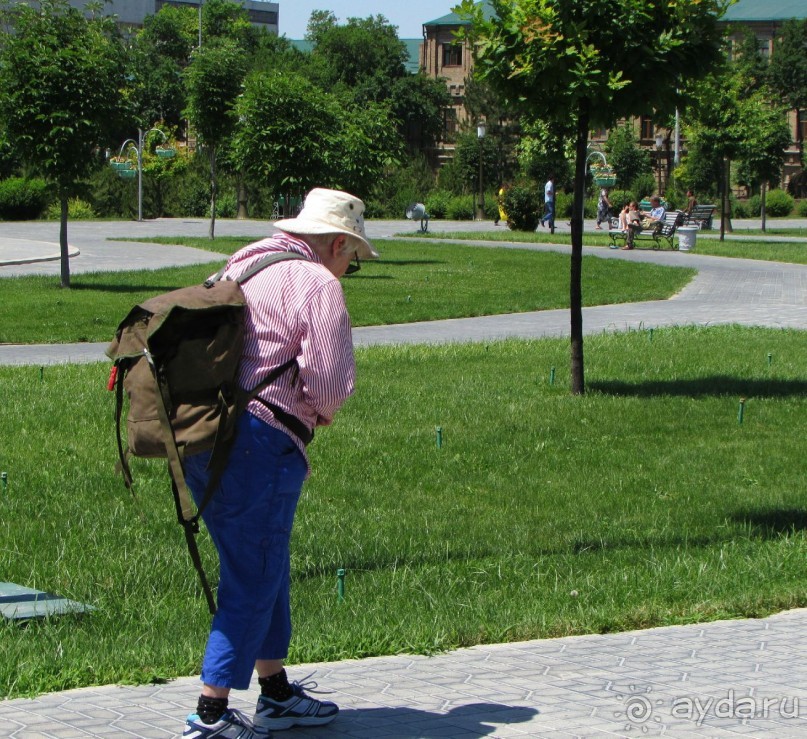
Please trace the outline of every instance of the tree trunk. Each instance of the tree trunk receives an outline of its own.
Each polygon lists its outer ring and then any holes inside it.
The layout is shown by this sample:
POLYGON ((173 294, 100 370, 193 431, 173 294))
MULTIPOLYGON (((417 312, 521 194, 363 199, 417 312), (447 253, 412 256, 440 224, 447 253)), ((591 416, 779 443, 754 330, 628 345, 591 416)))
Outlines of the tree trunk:
POLYGON ((589 102, 583 99, 579 104, 575 147, 576 151, 575 160, 574 192, 571 222, 570 294, 571 369, 571 392, 577 396, 585 393, 584 368, 582 308, 582 261, 583 215, 585 188, 585 174, 589 125, 589 102))
POLYGON ((70 275, 69 252, 67 232, 68 214, 68 198, 65 194, 60 197, 61 214, 60 221, 60 249, 61 287, 66 288, 70 288, 70 275))
POLYGON ((237 219, 245 219, 249 218, 247 205, 248 199, 246 187, 244 181, 243 176, 239 175, 238 179, 237 202, 238 202, 237 209, 237 219))
POLYGON ((760 200, 761 208, 761 229, 763 233, 766 231, 766 205, 767 183, 762 181, 761 186, 761 196, 760 200))
POLYGON ((211 209, 210 214, 209 237, 211 240, 215 238, 214 234, 215 230, 216 211, 217 199, 217 184, 216 161, 216 151, 215 146, 211 146, 209 150, 210 171, 211 191, 211 209))

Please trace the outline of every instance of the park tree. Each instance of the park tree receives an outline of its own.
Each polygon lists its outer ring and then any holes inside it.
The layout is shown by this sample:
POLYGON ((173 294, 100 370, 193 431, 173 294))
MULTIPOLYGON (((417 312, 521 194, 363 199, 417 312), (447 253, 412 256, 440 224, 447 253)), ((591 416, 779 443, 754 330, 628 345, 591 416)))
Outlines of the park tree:
POLYGON ((53 188, 61 207, 60 230, 61 286, 70 286, 67 226, 68 222, 68 198, 74 194, 78 183, 97 167, 110 130, 120 118, 124 83, 124 50, 113 19, 104 17, 87 18, 65 0, 42 0, 37 7, 18 3, 14 10, 14 30, 0 39, 0 113, 8 139, 30 167, 43 175, 53 188))
POLYGON ((395 117, 397 130, 411 154, 434 148, 442 137, 444 130, 444 112, 451 104, 451 97, 443 81, 420 73, 406 75, 391 82, 388 103, 395 117))
POLYGON ((618 119, 656 112, 664 114, 685 103, 681 89, 682 79, 702 78, 719 58, 721 33, 717 23, 725 8, 727 0, 504 0, 489 0, 494 12, 490 14, 472 0, 463 0, 458 11, 472 21, 466 33, 475 50, 475 72, 498 90, 507 102, 525 117, 574 120, 575 171, 570 274, 571 351, 572 393, 581 394, 585 391, 584 376, 581 279, 584 185, 589 130, 594 127, 611 127, 618 119))
MULTIPOLYGON (((632 185, 641 175, 652 174, 653 168, 652 162, 648 151, 642 148, 631 123, 624 123, 611 129, 604 147, 607 155, 608 164, 613 168, 619 187, 626 190, 630 189, 632 185)), ((642 197, 644 193, 636 192, 635 197, 642 197)))
POLYGON ((755 37, 745 34, 732 55, 725 54, 723 63, 698 84, 692 95, 693 101, 687 112, 690 123, 686 129, 689 146, 685 169, 687 184, 701 191, 716 186, 721 202, 721 240, 731 228, 729 200, 732 163, 738 163, 739 181, 753 187, 760 187, 762 206, 762 225, 765 229, 765 199, 767 182, 779 180, 784 160, 784 152, 790 140, 785 111, 768 84, 767 66, 758 51, 755 37))
POLYGON ((807 105, 807 19, 799 20, 792 19, 785 22, 782 27, 781 36, 776 39, 769 69, 771 86, 782 102, 796 112, 796 127, 801 167, 804 167, 804 146, 802 121, 807 105))
POLYGON ((397 36, 397 28, 389 23, 383 15, 364 18, 349 18, 346 24, 338 25, 323 21, 315 34, 312 56, 324 62, 322 69, 325 76, 321 83, 328 90, 341 85, 351 91, 357 100, 366 99, 380 100, 386 96, 391 81, 405 76, 406 46, 397 36))
POLYGON ((761 206, 761 229, 766 231, 766 197, 769 182, 779 182, 783 168, 785 151, 791 140, 787 122, 787 110, 770 85, 771 76, 769 64, 760 52, 755 34, 746 29, 731 64, 731 72, 737 80, 736 88, 738 93, 737 106, 739 110, 738 122, 740 143, 738 154, 740 164, 738 180, 743 181, 751 188, 759 187, 761 206))
POLYGON ((218 187, 217 164, 219 150, 231 139, 235 124, 235 107, 247 69, 247 57, 245 51, 235 40, 228 38, 216 38, 195 50, 185 75, 188 94, 187 116, 197 134, 199 143, 206 153, 210 169, 210 214, 209 237, 214 239, 218 187))
POLYGON ((279 197, 285 198, 284 212, 288 214, 291 197, 299 197, 314 186, 342 188, 366 198, 374 181, 382 174, 384 168, 397 158, 399 150, 388 108, 382 105, 351 106, 345 99, 322 90, 303 77, 289 74, 254 73, 248 76, 236 107, 238 123, 233 138, 233 160, 239 168, 279 197))
POLYGON ((766 229, 766 195, 769 182, 779 182, 783 168, 785 151, 791 139, 787 124, 786 109, 772 103, 763 88, 740 100, 741 139, 738 153, 742 173, 751 185, 759 185, 761 194, 761 227, 764 233, 766 229))
POLYGON ((198 18, 194 8, 164 5, 156 14, 145 17, 143 29, 134 36, 129 53, 127 96, 132 115, 140 128, 147 128, 156 121, 161 121, 169 127, 176 128, 182 124, 186 98, 183 73, 190 61, 191 53, 197 44, 198 34, 198 18))

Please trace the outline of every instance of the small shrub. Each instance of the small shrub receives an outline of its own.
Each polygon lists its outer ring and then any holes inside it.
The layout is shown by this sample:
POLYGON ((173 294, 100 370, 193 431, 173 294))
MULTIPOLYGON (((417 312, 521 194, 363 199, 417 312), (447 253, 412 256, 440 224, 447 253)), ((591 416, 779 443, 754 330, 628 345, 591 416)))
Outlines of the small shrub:
POLYGON ((534 231, 538 223, 542 209, 542 197, 535 187, 513 186, 506 191, 504 199, 504 209, 508 216, 508 225, 512 230, 521 231, 534 231))
POLYGON ((499 218, 499 209, 498 196, 491 192, 485 194, 484 207, 484 216, 486 220, 494 221, 499 218))
POLYGON ((217 217, 224 218, 235 218, 237 211, 237 197, 235 191, 229 190, 225 192, 219 192, 216 201, 216 211, 217 217))
POLYGON ((797 214, 801 217, 807 217, 807 199, 802 200, 798 203, 797 210, 797 214))
POLYGON ((10 178, 0 182, 0 220, 33 220, 39 218, 45 209, 49 199, 47 184, 41 179, 10 178))
POLYGON ((446 214, 446 218, 450 220, 473 220, 475 216, 475 205, 476 197, 473 195, 462 195, 452 197, 448 203, 446 214))
POLYGON ((782 217, 790 215, 794 207, 794 198, 782 189, 774 189, 767 193, 766 200, 766 215, 777 217, 782 217))
MULTIPOLYGON (((70 198, 68 201, 68 220, 91 220, 97 217, 89 203, 78 198, 70 198)), ((46 216, 48 220, 61 220, 61 206, 59 202, 55 201, 50 204, 47 209, 46 216)))
POLYGON ((556 192, 555 199, 555 219, 558 220, 563 218, 567 219, 571 218, 573 203, 573 193, 556 192))
POLYGON ((755 195, 749 198, 747 202, 749 217, 755 218, 760 216, 761 212, 761 200, 759 195, 755 195))
POLYGON ((656 193, 658 182, 652 173, 646 173, 636 177, 632 183, 630 189, 637 194, 637 200, 640 200, 650 196, 656 193))
POLYGON ((733 218, 750 218, 750 211, 748 201, 742 201, 738 200, 733 202, 732 213, 733 218))
POLYGON ((431 218, 438 219, 443 219, 447 217, 448 206, 452 196, 447 190, 435 190, 427 197, 424 204, 427 212, 431 218))

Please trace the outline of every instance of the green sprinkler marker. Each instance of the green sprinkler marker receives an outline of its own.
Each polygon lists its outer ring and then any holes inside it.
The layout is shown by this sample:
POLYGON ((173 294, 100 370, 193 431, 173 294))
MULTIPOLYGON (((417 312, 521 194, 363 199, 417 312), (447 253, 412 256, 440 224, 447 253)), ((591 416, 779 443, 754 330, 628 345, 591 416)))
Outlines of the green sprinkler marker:
POLYGON ((337 594, 339 603, 344 601, 344 589, 345 569, 339 568, 337 571, 337 594))
POLYGON ((738 420, 738 424, 742 425, 743 421, 744 409, 745 402, 745 398, 741 398, 739 401, 738 420))
POLYGON ((650 328, 649 331, 649 342, 652 343, 653 337, 653 328, 650 328))
POLYGON ((436 445, 438 449, 442 448, 442 428, 441 426, 437 426, 435 430, 436 432, 436 445))
POLYGON ((769 367, 771 366, 772 362, 772 353, 770 352, 768 353, 767 354, 767 363, 769 367))
POLYGON ((41 366, 40 369, 40 382, 43 382, 44 380, 44 367, 41 366))
POLYGON ((550 371, 550 386, 553 386, 555 381, 555 367, 553 366, 550 371))
POLYGON ((2 472, 0 475, 0 482, 2 486, 2 491, 4 494, 7 492, 8 480, 8 476, 7 472, 2 472))

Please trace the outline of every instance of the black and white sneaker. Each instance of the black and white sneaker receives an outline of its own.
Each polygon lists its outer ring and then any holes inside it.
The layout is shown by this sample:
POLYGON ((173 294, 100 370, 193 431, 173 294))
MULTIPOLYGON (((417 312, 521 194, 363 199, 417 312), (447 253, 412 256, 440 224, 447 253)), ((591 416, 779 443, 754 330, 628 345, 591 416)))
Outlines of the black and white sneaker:
POLYGON ((328 701, 320 701, 309 696, 305 693, 305 689, 314 690, 317 686, 316 682, 302 683, 295 681, 288 684, 294 693, 290 698, 284 701, 275 701, 264 695, 259 696, 253 721, 256 730, 273 731, 283 730, 296 726, 316 726, 328 724, 337 716, 339 709, 337 705, 328 701))
POLYGON ((197 714, 192 714, 187 717, 182 739, 268 739, 270 735, 267 729, 255 727, 243 713, 235 709, 228 709, 217 722, 210 724, 205 724, 197 714))

